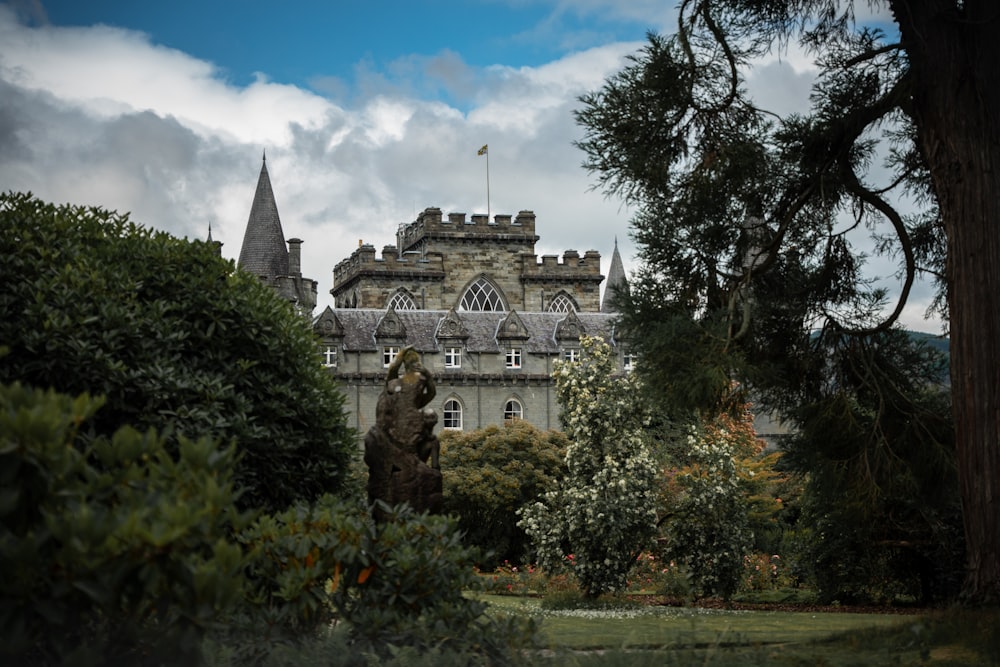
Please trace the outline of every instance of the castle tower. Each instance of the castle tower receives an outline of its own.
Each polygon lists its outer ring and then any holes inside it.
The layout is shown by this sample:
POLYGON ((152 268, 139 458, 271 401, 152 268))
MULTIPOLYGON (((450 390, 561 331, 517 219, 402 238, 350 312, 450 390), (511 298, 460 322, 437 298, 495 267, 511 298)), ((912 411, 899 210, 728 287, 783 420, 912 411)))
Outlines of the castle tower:
POLYGON ((311 313, 317 302, 317 282, 301 276, 301 239, 290 239, 286 244, 266 164, 265 154, 249 216, 238 262, 240 268, 257 276, 284 297, 291 301, 307 315, 311 313))
POLYGON ((614 299, 617 292, 627 293, 628 286, 627 279, 621 258, 616 237, 605 289, 601 309, 601 313, 612 313, 617 312, 617 308, 614 303, 614 299))
POLYGON ((275 199, 266 165, 265 153, 256 189, 238 262, 239 267, 264 279, 269 280, 279 276, 286 276, 289 272, 288 253, 275 199))
POLYGON ((560 311, 600 312, 600 285, 605 278, 600 272, 600 254, 595 250, 586 250, 582 255, 575 250, 565 250, 561 263, 556 255, 544 255, 539 263, 536 253, 535 213, 524 209, 516 215, 496 214, 491 220, 486 214, 444 213, 438 207, 428 207, 414 222, 398 227, 396 245, 385 245, 379 258, 373 245, 364 244, 335 266, 332 294, 338 307, 383 309, 391 305, 397 310, 420 309, 434 310, 501 311, 515 310, 529 312, 560 311))

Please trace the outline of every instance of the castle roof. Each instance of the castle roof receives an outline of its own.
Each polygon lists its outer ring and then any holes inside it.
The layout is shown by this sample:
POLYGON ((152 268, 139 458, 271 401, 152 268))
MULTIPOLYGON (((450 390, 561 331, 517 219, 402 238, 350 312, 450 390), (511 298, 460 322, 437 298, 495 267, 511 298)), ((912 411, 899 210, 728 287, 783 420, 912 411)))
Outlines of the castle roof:
POLYGON ((627 279, 617 244, 616 238, 607 279, 606 280, 604 296, 601 307, 601 313, 613 313, 618 311, 613 301, 617 290, 624 292, 628 287, 627 279))
MULTIPOLYGON (((568 318, 575 319, 584 334, 601 338, 612 344, 614 335, 612 316, 601 313, 578 312, 573 315, 551 312, 519 312, 515 315, 526 331, 527 337, 519 333, 516 342, 526 353, 558 355, 561 348, 556 336, 560 323, 568 318)), ((461 323, 465 349, 469 352, 500 353, 505 347, 505 339, 500 326, 514 311, 452 311, 452 317, 457 316, 461 323)), ((343 328, 343 348, 348 351, 375 351, 381 343, 376 339, 376 331, 388 311, 380 309, 329 309, 343 328)), ((450 315, 448 310, 401 310, 395 312, 402 326, 405 345, 412 345, 420 352, 437 352, 446 342, 438 335, 440 324, 450 315)))
POLYGON ((289 275, 288 252, 275 200, 266 166, 266 154, 263 160, 238 262, 239 267, 255 275, 272 278, 289 275))

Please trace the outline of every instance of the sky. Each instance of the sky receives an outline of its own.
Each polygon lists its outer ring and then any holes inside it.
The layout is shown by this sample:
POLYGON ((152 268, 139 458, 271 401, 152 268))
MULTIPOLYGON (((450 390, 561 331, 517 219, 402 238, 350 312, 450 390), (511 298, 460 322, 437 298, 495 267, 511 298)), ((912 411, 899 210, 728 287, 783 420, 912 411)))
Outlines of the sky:
MULTIPOLYGON (((174 0, 164 3, 123 0, 0 0, 0 190, 30 191, 42 199, 130 212, 132 220, 185 238, 206 238, 209 226, 227 258, 238 258, 264 151, 285 236, 302 238, 302 274, 319 282, 319 311, 331 304, 332 268, 364 241, 379 249, 395 242, 395 231, 430 206, 449 212, 508 214, 530 209, 537 215, 538 255, 597 249, 606 276, 616 238, 628 273, 636 267, 635 247, 629 236, 630 209, 594 188, 598 180, 581 167, 585 155, 572 144, 583 136, 573 117, 580 95, 597 89, 644 45, 647 32, 672 33, 676 18, 673 0, 371 0, 364 2, 316 0, 174 0), (476 152, 488 143, 488 158, 476 152)), ((747 80, 752 93, 779 114, 805 108, 816 67, 794 48, 759 61, 747 80)), ((928 291, 918 289, 904 319, 909 328, 938 332, 939 325, 922 321, 928 291)))

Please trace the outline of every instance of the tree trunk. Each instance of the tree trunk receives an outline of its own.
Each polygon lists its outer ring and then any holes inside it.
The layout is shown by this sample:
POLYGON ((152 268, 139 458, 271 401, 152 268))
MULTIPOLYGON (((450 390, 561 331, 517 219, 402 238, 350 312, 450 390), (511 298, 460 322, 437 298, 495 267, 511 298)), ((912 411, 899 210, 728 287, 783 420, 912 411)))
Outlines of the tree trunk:
POLYGON ((948 242, 947 275, 951 333, 951 379, 967 556, 967 570, 963 595, 970 604, 1000 604, 1000 305, 1000 57, 1000 21, 995 0, 967 0, 961 10, 955 7, 961 3, 936 0, 891 0, 909 59, 914 83, 913 113, 918 127, 920 146, 930 167, 948 242))

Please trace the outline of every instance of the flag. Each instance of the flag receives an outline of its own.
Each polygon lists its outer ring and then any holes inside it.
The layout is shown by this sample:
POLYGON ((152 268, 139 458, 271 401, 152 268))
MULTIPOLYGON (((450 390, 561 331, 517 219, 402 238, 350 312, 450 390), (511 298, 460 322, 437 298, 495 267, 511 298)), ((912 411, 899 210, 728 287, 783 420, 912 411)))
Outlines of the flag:
POLYGON ((478 150, 477 155, 481 156, 488 153, 488 144, 485 144, 478 150))

